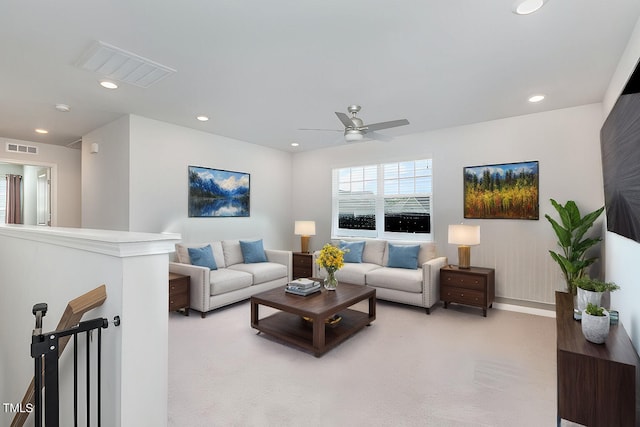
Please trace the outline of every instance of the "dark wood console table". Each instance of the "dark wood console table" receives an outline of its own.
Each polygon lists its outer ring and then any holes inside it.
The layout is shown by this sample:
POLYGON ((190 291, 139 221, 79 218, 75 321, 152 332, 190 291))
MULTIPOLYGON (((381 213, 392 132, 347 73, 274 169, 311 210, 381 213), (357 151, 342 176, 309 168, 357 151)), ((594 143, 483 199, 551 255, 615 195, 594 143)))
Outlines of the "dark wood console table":
POLYGON ((581 323, 573 319, 573 295, 563 292, 556 292, 557 350, 557 405, 558 427, 563 419, 589 426, 635 426, 637 420, 640 424, 640 400, 637 392, 640 370, 639 358, 627 334, 622 325, 612 325, 605 344, 594 344, 587 341, 582 334, 581 323))

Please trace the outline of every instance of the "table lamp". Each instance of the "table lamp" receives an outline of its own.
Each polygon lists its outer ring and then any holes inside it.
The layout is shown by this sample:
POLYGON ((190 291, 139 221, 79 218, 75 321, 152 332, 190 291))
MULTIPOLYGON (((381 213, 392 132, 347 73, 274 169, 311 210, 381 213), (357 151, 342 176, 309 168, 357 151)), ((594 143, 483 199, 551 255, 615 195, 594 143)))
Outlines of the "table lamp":
POLYGON ((480 227, 470 225, 458 224, 456 225, 449 225, 448 232, 448 244, 458 244, 458 267, 464 269, 470 269, 470 246, 480 244, 480 227))
POLYGON ((305 253, 309 253, 309 237, 316 234, 315 225, 315 221, 295 221, 295 225, 294 234, 301 236, 301 252, 305 253))

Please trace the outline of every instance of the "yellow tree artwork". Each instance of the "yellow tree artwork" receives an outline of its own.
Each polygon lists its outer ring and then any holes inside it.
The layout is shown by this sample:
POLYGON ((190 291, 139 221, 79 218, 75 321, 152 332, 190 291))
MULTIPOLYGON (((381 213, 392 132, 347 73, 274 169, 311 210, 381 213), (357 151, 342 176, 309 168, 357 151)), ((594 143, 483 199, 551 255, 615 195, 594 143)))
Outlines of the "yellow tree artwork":
POLYGON ((516 219, 539 220, 539 174, 537 161, 465 167, 464 170, 464 218, 477 219, 516 219))

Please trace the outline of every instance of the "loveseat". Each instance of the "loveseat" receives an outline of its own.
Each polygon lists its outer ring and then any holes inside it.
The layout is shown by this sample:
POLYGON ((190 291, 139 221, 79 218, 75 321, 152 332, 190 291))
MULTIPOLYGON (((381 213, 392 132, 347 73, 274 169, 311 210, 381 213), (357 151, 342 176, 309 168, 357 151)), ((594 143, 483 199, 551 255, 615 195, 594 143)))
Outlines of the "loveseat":
POLYGON ((257 293, 279 287, 284 287, 291 280, 292 268, 292 251, 263 249, 262 240, 224 240, 207 243, 191 244, 176 244, 175 262, 170 262, 169 271, 190 276, 190 308, 200 311, 202 318, 211 310, 246 299, 257 293))
MULTIPOLYGON (((345 255, 345 266, 336 272, 336 278, 340 281, 353 284, 366 285, 376 289, 376 298, 426 308, 426 314, 430 314, 430 308, 440 300, 439 289, 439 280, 440 268, 447 264, 447 257, 436 257, 436 244, 431 242, 389 241, 380 239, 346 238, 338 240, 331 240, 333 245, 346 247, 350 250, 345 255)), ((313 256, 314 277, 324 278, 327 272, 315 262, 320 252, 316 251, 313 256)))

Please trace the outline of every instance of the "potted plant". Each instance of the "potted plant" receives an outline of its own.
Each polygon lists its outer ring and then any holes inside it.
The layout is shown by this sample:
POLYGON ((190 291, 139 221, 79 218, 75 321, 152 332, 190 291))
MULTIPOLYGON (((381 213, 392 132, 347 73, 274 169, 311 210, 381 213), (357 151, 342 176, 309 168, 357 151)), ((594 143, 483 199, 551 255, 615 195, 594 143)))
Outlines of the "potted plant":
POLYGON ((562 225, 547 214, 545 216, 552 226, 558 238, 558 244, 561 248, 562 252, 549 251, 552 258, 559 264, 567 284, 567 290, 575 296, 576 290, 574 284, 575 280, 584 276, 587 268, 596 261, 597 257, 586 258, 586 252, 601 240, 601 238, 594 238, 584 237, 586 232, 591 228, 596 220, 604 210, 604 206, 582 217, 575 201, 567 201, 564 206, 558 203, 553 199, 549 199, 559 215, 562 225))
POLYGON ((593 304, 589 303, 586 308, 582 313, 582 330, 583 334, 587 340, 598 345, 604 343, 609 334, 610 324, 609 312, 603 308, 593 304))
POLYGON ((591 278, 587 276, 582 277, 574 280, 573 284, 577 289, 577 308, 579 311, 583 311, 589 303, 599 306, 601 305, 602 295, 606 292, 614 291, 620 289, 618 285, 612 282, 604 282, 600 280, 591 278))

